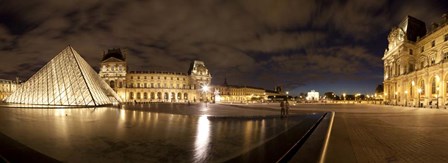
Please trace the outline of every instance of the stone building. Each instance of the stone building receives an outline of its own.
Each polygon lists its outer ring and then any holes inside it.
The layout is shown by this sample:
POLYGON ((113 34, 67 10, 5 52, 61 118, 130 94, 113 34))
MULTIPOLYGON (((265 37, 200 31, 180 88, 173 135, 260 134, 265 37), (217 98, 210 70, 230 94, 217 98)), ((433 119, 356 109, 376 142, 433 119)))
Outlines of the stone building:
POLYGON ((266 100, 267 96, 265 89, 261 88, 254 87, 248 86, 230 85, 227 83, 227 79, 226 78, 223 85, 217 85, 213 86, 214 91, 215 90, 216 94, 219 94, 220 100, 218 101, 223 102, 228 102, 232 103, 234 102, 239 103, 243 103, 251 101, 258 101, 260 102, 266 100))
POLYGON ((8 96, 9 96, 15 91, 19 84, 18 85, 18 80, 16 81, 10 80, 0 79, 0 101, 5 101, 8 96))
POLYGON ((422 21, 408 15, 397 27, 392 29, 388 37, 389 44, 385 51, 383 59, 384 63, 384 100, 386 104, 409 106, 436 107, 444 107, 448 105, 448 24, 448 16, 445 14, 440 22, 432 24, 431 28, 427 30, 426 24, 422 21))
POLYGON ((211 93, 205 92, 202 88, 209 85, 212 77, 210 73, 206 67, 204 62, 196 60, 192 62, 188 73, 152 71, 129 71, 126 60, 127 52, 125 49, 111 49, 103 53, 99 75, 111 86, 124 101, 129 102, 197 102, 207 100, 211 100, 211 93))

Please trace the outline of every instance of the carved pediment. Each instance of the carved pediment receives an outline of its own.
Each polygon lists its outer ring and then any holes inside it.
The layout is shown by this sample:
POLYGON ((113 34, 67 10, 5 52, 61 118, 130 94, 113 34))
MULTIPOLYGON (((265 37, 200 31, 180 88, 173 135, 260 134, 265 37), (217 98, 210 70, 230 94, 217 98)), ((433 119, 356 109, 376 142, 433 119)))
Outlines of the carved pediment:
POLYGON ((389 44, 389 48, 387 49, 392 49, 396 47, 398 44, 403 42, 405 38, 404 39, 405 35, 405 31, 404 33, 403 29, 399 28, 395 27, 397 28, 393 28, 390 33, 388 37, 389 44))

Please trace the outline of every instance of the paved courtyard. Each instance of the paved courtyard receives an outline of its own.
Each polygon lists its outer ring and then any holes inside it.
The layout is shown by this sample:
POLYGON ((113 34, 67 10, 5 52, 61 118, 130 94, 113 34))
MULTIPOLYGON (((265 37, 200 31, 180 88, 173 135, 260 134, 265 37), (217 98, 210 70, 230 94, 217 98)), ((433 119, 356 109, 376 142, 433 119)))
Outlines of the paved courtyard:
MULTIPOLYGON (((444 109, 416 108, 368 104, 303 104, 292 107, 293 112, 298 111, 332 111, 336 112, 326 158, 326 162, 448 162, 448 110, 444 109)), ((277 105, 246 105, 246 107, 260 107, 278 109, 277 105)))

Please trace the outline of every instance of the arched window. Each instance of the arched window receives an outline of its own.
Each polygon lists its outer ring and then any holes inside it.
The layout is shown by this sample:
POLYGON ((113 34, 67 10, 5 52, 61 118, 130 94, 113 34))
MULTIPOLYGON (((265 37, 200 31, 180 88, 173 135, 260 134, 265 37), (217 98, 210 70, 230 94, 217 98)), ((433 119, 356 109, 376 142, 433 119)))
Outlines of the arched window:
POLYGON ((130 92, 129 97, 130 99, 134 99, 134 93, 132 92, 130 92))
POLYGON ((137 99, 141 99, 141 95, 139 91, 137 94, 137 99))
POLYGON ((112 79, 112 81, 110 81, 110 86, 111 88, 115 88, 115 83, 112 79))
POLYGON ((157 94, 157 99, 162 99, 162 94, 163 93, 159 92, 157 94))
POLYGON ((169 98, 169 93, 167 92, 165 92, 165 98, 164 99, 168 100, 169 98))
POLYGON ((151 99, 155 99, 155 95, 154 92, 152 92, 150 93, 151 99))
POLYGON ((144 97, 144 99, 148 99, 148 95, 145 91, 143 95, 144 97))
POLYGON ((179 92, 177 95, 177 99, 179 100, 183 99, 181 98, 182 94, 179 92))
POLYGON ((188 94, 186 93, 184 93, 184 99, 187 100, 188 100, 188 94))

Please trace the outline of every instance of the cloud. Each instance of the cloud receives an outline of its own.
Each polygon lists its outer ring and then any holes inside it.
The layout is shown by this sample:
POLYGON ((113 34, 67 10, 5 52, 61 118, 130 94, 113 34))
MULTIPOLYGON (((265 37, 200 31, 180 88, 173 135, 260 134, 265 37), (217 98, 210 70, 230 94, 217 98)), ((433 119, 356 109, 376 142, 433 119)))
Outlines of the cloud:
POLYGON ((70 1, 48 0, 42 1, 33 0, 25 2, 9 1, 0 1, 0 60, 7 61, 0 64, 0 78, 13 78, 17 75, 26 79, 67 45, 72 45, 93 67, 98 67, 103 50, 120 47, 129 49, 128 63, 133 70, 145 69, 186 72, 190 62, 194 59, 204 60, 212 73, 214 83, 221 83, 225 75, 235 84, 252 85, 266 87, 282 84, 292 87, 302 86, 314 81, 324 81, 330 79, 343 80, 356 77, 360 73, 366 73, 373 76, 380 76, 382 72, 381 54, 371 52, 372 43, 376 43, 380 39, 387 42, 385 33, 402 19, 404 14, 409 13, 419 18, 429 19, 440 14, 440 10, 430 10, 436 3, 431 2, 423 3, 416 1, 396 2, 367 0, 327 1, 329 0, 309 1, 286 0, 282 1, 260 0, 226 1, 200 0, 186 1, 180 0, 114 1, 86 0, 70 1))

